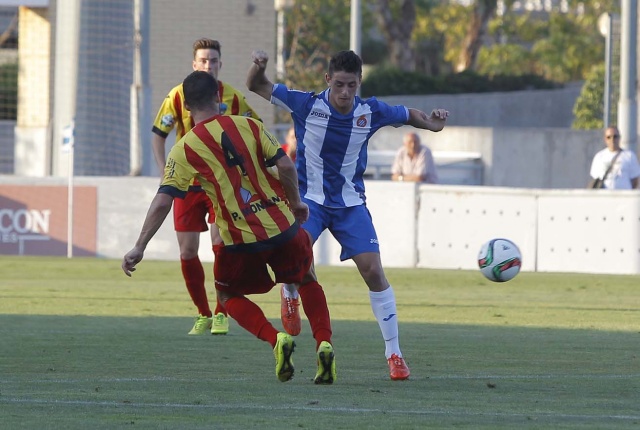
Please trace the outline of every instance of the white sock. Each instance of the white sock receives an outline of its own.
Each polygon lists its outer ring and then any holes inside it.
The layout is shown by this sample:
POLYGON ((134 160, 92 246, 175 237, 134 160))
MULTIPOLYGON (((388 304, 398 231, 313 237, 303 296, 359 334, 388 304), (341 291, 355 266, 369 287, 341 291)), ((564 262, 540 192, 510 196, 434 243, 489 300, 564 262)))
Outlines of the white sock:
POLYGON ((283 283, 283 294, 285 298, 296 299, 297 299, 299 295, 296 287, 295 284, 287 284, 283 283))
POLYGON ((387 360, 392 354, 396 354, 402 357, 399 345, 398 334, 398 324, 395 297, 392 287, 391 286, 382 292, 375 292, 369 291, 371 305, 374 315, 377 320, 383 337, 385 341, 385 353, 387 360))

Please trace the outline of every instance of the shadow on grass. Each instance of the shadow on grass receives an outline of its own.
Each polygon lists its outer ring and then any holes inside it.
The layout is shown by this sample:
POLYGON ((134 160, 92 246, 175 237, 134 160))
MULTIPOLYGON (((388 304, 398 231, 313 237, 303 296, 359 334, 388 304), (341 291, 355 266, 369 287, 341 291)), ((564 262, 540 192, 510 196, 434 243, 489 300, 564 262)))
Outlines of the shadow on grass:
POLYGON ((186 336, 193 322, 188 318, 148 317, 31 316, 0 315, 2 358, 0 365, 0 410, 5 428, 114 428, 133 425, 137 428, 292 428, 405 428, 471 426, 475 428, 551 427, 556 428, 638 428, 640 416, 637 409, 640 380, 637 333, 459 325, 402 323, 400 337, 403 352, 413 372, 409 381, 393 382, 388 377, 383 344, 376 322, 334 321, 338 379, 333 386, 316 386, 311 382, 316 370, 314 341, 305 320, 294 356, 297 373, 292 381, 282 384, 275 379, 272 349, 233 323, 228 336, 186 336))

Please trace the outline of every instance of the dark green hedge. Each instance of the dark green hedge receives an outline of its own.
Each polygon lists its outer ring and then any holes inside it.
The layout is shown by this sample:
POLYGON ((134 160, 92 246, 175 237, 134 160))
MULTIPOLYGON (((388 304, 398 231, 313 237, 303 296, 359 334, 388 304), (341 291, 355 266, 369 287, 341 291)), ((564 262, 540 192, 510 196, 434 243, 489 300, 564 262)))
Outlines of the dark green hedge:
POLYGON ((406 72, 393 68, 378 68, 371 71, 362 82, 361 92, 363 97, 397 95, 459 94, 466 93, 501 92, 535 89, 545 89, 560 88, 561 84, 554 83, 536 75, 522 75, 518 76, 504 75, 498 75, 491 77, 485 76, 469 71, 443 76, 433 77, 415 72, 406 72))

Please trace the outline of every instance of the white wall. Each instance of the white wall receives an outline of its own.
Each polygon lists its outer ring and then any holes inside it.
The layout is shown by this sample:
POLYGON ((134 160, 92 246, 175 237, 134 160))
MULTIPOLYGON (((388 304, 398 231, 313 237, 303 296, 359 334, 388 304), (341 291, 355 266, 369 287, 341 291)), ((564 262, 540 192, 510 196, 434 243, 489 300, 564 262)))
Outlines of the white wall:
POLYGON ((389 104, 402 104, 429 112, 435 108, 444 108, 451 111, 450 124, 456 126, 487 127, 555 127, 570 128, 574 119, 573 108, 582 87, 583 82, 567 83, 564 88, 549 90, 531 90, 506 92, 457 94, 451 95, 444 94, 428 95, 401 95, 378 97, 389 104))
MULTIPOLYGON (((477 269, 477 252, 484 241, 496 237, 506 237, 518 244, 523 256, 523 271, 640 274, 640 191, 582 190, 556 190, 463 186, 421 185, 386 181, 370 181, 366 183, 368 203, 380 241, 382 263, 387 267, 412 267, 462 269, 477 269)), ((138 235, 149 205, 158 187, 158 179, 135 177, 75 177, 76 185, 95 185, 98 190, 97 252, 99 257, 120 258, 132 247, 138 235)), ((172 221, 168 219, 147 247, 146 259, 175 260, 180 258, 172 221)), ((329 235, 325 233, 314 246, 316 265, 354 265, 351 261, 339 262, 340 245, 329 235)), ((30 178, 0 175, 0 184, 47 185, 65 185, 63 178, 30 178)), ((204 261, 213 261, 208 233, 203 233, 199 257, 204 261)))
MULTIPOLYGON (((517 244, 523 255, 522 271, 640 274, 640 191, 581 190, 550 190, 514 188, 419 185, 414 199, 410 194, 414 189, 412 184, 379 181, 367 183, 368 205, 372 214, 381 245, 381 258, 385 267, 413 267, 459 269, 477 269, 477 253, 484 242, 495 237, 509 238, 517 244), (410 220, 411 210, 416 210, 414 222, 410 220), (415 230, 407 229, 410 224, 415 230)), ((328 235, 314 247, 316 264, 338 265, 339 245, 328 235)))
POLYGON ((420 256, 418 266, 427 268, 472 269, 477 268, 477 255, 483 243, 494 238, 508 238, 517 244, 523 256, 522 270, 536 271, 536 243, 537 223, 536 192, 531 190, 481 187, 451 187, 421 186, 419 191, 420 207, 418 214, 418 251, 420 256))

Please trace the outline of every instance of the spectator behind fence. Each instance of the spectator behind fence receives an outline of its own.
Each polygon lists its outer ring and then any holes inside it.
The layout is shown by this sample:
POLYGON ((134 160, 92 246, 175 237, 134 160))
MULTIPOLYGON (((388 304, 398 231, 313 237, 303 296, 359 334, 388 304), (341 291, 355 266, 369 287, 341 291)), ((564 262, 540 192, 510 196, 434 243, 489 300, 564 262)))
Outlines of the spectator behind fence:
POLYGON ((621 189, 637 189, 640 182, 640 166, 636 154, 629 150, 622 149, 620 145, 620 133, 617 127, 612 126, 605 129, 604 138, 606 147, 596 153, 592 161, 590 172, 592 179, 589 188, 621 189))
POLYGON ((404 134, 403 145, 398 151, 391 169, 393 181, 405 181, 422 182, 435 184, 439 182, 431 150, 426 146, 421 144, 420 138, 414 131, 404 134))

